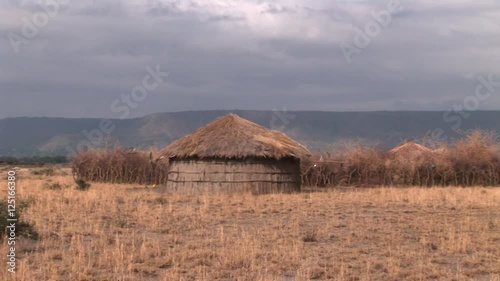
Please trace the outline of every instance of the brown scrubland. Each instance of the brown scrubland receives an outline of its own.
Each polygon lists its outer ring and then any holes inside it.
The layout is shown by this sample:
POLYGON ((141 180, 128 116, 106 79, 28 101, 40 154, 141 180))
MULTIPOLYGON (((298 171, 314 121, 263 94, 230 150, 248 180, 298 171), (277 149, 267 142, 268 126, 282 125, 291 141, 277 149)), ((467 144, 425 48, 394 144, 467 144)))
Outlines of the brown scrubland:
POLYGON ((96 182, 124 183, 135 184, 165 184, 167 181, 167 173, 166 168, 162 165, 157 165, 152 158, 153 152, 131 152, 119 147, 112 150, 90 150, 79 154, 71 158, 72 166, 72 172, 74 177, 96 182))
POLYGON ((429 148, 410 142, 390 151, 381 150, 350 143, 343 148, 321 155, 322 161, 317 161, 318 157, 312 160, 304 159, 303 184, 311 186, 371 186, 375 185, 396 186, 500 186, 500 143, 497 136, 492 132, 474 131, 464 138, 448 144, 423 141, 429 148), (317 167, 311 168, 314 163, 317 167))
MULTIPOLYGON (((354 186, 358 187, 387 186, 500 186, 500 143, 497 136, 490 132, 474 131, 462 139, 450 144, 425 142, 433 150, 411 143, 390 151, 382 150, 371 147, 366 147, 353 143, 346 144, 344 148, 326 152, 301 159, 302 173, 302 185, 307 186, 354 186)), ((80 154, 72 158, 74 177, 96 182, 150 184, 165 184, 167 180, 167 169, 168 161, 157 161, 156 157, 157 153, 154 149, 149 152, 135 152, 131 153, 118 147, 114 150, 108 151, 91 150, 80 154)))
MULTIPOLYGON (((39 236, 38 240, 19 237, 17 244, 18 266, 16 274, 8 274, 5 268, 0 275, 0 280, 291 280, 500 280, 500 189, 480 186, 470 187, 438 187, 434 188, 412 187, 333 188, 319 192, 259 195, 243 194, 198 194, 164 193, 161 188, 144 188, 144 184, 93 183, 88 191, 77 191, 70 168, 54 168, 52 173, 35 173, 33 169, 18 171, 18 199, 30 202, 23 214, 22 220, 33 225, 39 236)), ((3 240, 0 247, 1 264, 6 267, 7 244, 3 240)), ((0 191, 5 194, 7 188, 2 186, 0 191)))

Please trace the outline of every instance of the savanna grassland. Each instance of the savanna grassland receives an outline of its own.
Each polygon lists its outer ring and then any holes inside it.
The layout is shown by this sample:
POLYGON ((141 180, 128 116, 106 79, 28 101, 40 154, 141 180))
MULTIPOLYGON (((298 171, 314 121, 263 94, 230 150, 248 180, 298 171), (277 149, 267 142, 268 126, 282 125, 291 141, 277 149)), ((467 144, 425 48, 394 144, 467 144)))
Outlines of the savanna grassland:
MULTIPOLYGON (((19 172, 17 183, 18 199, 30 202, 22 217, 23 221, 31 223, 41 238, 35 240, 19 237, 16 245, 18 258, 16 274, 9 274, 4 269, 0 275, 2 280, 288 280, 500 280, 500 189, 476 187, 468 188, 350 188, 298 194, 255 195, 247 194, 165 194, 160 189, 141 186, 95 183, 86 191, 77 191, 69 168, 56 168, 54 173, 36 175, 29 168, 19 172)), ((6 268, 7 243, 3 241, 0 247, 2 265, 6 268)), ((6 194, 7 185, 2 185, 1 192, 6 194)))

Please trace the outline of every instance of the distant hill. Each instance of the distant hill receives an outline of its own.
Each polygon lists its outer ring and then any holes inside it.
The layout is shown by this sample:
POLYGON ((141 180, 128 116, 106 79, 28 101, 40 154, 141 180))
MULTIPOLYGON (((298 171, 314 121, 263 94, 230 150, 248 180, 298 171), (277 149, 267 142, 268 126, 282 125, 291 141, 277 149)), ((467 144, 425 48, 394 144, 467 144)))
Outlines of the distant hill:
MULTIPOLYGON (((263 111, 221 110, 219 111, 197 111, 153 114, 138 119, 111 120, 109 125, 116 127, 111 134, 106 135, 105 140, 98 143, 101 147, 106 145, 110 147, 119 144, 125 147, 147 148, 153 146, 162 147, 223 115, 232 112, 266 127, 280 130, 316 151, 327 149, 334 145, 350 140, 357 140, 371 144, 392 147, 406 140, 420 139, 431 132, 435 135, 439 132, 449 140, 461 136, 453 130, 454 126, 463 132, 473 129, 493 130, 500 133, 500 111, 482 111, 470 112, 467 118, 462 117, 457 113, 445 114, 441 112, 326 112, 309 111, 281 112, 263 111)), ((87 139, 82 130, 91 131, 99 128, 101 119, 34 118, 10 118, 0 120, 0 156, 58 155, 67 155, 70 147, 75 151, 78 144, 87 139)))

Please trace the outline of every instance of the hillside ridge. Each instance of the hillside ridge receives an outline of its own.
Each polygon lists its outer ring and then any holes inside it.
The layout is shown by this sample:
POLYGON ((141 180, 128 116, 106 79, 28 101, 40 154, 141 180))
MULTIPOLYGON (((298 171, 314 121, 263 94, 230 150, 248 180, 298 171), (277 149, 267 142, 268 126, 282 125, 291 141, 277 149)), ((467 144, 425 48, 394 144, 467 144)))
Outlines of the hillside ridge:
POLYGON ((315 151, 326 150, 341 143, 354 140, 369 144, 390 148, 408 140, 419 140, 424 137, 449 141, 462 137, 465 132, 475 129, 494 131, 500 134, 500 111, 480 111, 470 112, 469 118, 462 118, 458 112, 426 111, 382 111, 360 112, 295 111, 225 110, 209 110, 205 111, 188 111, 157 113, 134 119, 67 118, 47 117, 26 117, 0 119, 0 156, 53 155, 66 155, 69 151, 68 147, 76 151, 79 143, 89 140, 88 135, 99 129, 103 119, 115 128, 100 141, 96 147, 120 145, 127 147, 131 146, 145 149, 153 146, 160 148, 213 121, 218 117, 233 113, 265 127, 281 131, 315 151))

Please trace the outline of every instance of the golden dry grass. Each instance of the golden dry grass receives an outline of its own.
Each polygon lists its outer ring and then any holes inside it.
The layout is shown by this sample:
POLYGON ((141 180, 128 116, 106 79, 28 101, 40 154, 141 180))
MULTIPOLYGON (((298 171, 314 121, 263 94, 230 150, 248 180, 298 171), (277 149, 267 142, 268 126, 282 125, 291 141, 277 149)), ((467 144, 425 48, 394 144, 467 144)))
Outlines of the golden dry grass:
MULTIPOLYGON (((150 189, 136 189, 132 186, 105 184, 93 184, 88 192, 75 191, 72 177, 58 173, 53 177, 34 176, 25 171, 17 180, 19 198, 37 198, 24 215, 24 219, 33 223, 41 236, 41 241, 19 240, 17 247, 19 268, 15 275, 6 274, 6 268, 0 275, 0 280, 313 280, 500 280, 500 189, 472 188, 387 188, 332 190, 327 192, 254 196, 249 194, 166 194, 150 189), (49 181, 72 186, 61 190, 49 190, 44 187, 49 181)), ((6 267, 7 244, 3 243, 0 248, 2 264, 6 267)))

